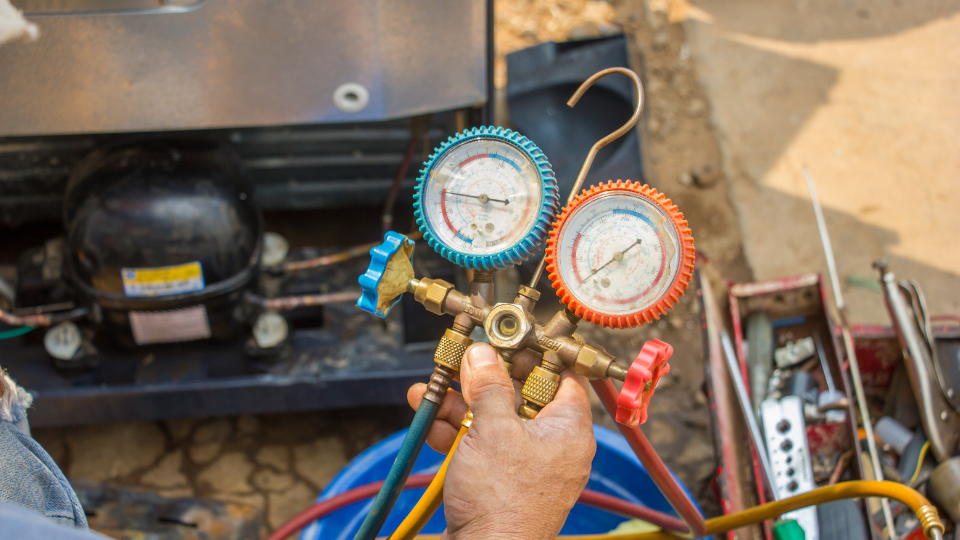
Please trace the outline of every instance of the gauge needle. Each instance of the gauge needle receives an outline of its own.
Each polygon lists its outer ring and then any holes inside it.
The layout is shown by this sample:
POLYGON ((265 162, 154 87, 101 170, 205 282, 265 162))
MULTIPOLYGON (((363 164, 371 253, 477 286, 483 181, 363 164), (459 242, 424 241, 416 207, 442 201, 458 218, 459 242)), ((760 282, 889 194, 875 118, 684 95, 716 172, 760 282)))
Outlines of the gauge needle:
POLYGON ((618 251, 614 253, 611 259, 604 264, 598 268, 592 271, 592 273, 583 280, 584 283, 599 272, 601 270, 613 262, 622 260, 625 253, 631 249, 635 246, 640 245, 642 239, 637 239, 635 243, 632 244, 622 251, 618 251))
POLYGON ((492 202, 499 202, 505 205, 509 204, 509 200, 505 200, 495 199, 489 198, 486 194, 482 194, 478 196, 459 193, 447 191, 446 193, 450 195, 454 195, 478 199, 481 203, 492 202))

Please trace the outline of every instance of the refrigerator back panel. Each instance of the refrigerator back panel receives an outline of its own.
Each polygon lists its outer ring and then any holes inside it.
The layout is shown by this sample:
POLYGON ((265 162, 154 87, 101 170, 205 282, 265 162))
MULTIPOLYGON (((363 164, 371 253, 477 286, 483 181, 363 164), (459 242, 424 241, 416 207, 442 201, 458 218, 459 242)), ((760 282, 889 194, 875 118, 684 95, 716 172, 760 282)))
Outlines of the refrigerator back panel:
POLYGON ((0 104, 0 136, 153 131, 253 126, 378 121, 476 105, 486 101, 486 1, 398 0, 231 0, 155 3, 133 0, 16 0, 12 3, 40 27, 41 37, 35 42, 10 44, 0 49, 0 104))

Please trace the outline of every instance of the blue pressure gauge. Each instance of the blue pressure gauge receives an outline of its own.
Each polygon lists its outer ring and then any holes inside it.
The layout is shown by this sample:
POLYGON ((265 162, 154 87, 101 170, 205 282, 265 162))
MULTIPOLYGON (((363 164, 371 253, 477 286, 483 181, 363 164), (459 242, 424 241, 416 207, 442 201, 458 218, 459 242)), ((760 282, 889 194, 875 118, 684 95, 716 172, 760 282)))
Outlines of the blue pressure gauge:
POLYGON ((425 164, 416 189, 414 207, 418 225, 429 245, 453 263, 475 270, 500 270, 520 263, 533 255, 546 236, 558 207, 558 190, 553 172, 545 156, 533 142, 511 130, 497 127, 481 127, 467 130, 450 138, 438 148, 425 164))

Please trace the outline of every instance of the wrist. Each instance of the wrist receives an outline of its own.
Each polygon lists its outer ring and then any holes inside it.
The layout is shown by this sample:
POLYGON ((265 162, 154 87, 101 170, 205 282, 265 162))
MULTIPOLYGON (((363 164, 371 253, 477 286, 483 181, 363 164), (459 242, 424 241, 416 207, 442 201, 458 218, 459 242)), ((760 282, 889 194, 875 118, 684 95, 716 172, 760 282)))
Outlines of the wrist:
POLYGON ((554 540, 559 533, 565 521, 567 512, 555 519, 540 515, 522 515, 515 513, 486 516, 469 522, 454 530, 449 530, 443 539, 456 540, 554 540))

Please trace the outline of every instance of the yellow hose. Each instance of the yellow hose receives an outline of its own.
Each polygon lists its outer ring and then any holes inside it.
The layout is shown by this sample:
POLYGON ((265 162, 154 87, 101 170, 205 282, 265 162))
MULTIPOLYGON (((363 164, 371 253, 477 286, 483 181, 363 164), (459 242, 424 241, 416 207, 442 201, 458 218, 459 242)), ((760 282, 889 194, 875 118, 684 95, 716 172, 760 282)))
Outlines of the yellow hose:
POLYGON ((467 432, 472 420, 472 414, 468 413, 456 438, 441 467, 421 498, 408 515, 389 538, 389 540, 411 540, 419 533, 441 505, 443 498, 443 486, 446 472, 449 462, 462 438, 467 432))
MULTIPOLYGON (((926 536, 931 539, 941 538, 944 528, 933 505, 917 491, 898 483, 887 481, 850 481, 822 487, 809 492, 782 500, 751 508, 738 513, 706 520, 707 534, 714 535, 774 518, 784 513, 810 506, 845 499, 872 497, 879 497, 897 500, 910 508, 918 516, 926 536)), ((564 536, 563 540, 676 540, 677 536, 662 531, 658 532, 564 536)), ((423 535, 416 538, 423 540, 440 540, 440 536, 423 535)))

